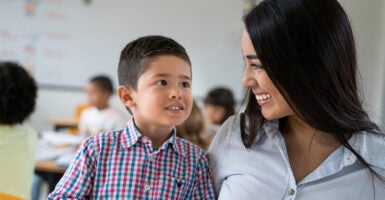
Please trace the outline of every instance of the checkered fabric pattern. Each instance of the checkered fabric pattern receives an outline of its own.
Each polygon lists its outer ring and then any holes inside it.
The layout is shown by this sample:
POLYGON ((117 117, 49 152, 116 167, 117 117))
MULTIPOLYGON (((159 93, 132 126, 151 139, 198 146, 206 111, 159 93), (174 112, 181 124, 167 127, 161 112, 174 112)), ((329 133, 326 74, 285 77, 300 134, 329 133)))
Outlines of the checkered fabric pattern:
POLYGON ((150 200, 161 199, 193 199, 206 200, 215 199, 214 184, 212 179, 212 175, 206 155, 200 148, 195 145, 177 137, 174 129, 172 136, 158 149, 153 149, 152 144, 149 138, 141 135, 135 126, 133 119, 127 125, 125 129, 112 132, 107 132, 93 136, 85 140, 80 147, 75 158, 63 177, 57 185, 54 191, 49 195, 48 199, 134 199, 150 200))

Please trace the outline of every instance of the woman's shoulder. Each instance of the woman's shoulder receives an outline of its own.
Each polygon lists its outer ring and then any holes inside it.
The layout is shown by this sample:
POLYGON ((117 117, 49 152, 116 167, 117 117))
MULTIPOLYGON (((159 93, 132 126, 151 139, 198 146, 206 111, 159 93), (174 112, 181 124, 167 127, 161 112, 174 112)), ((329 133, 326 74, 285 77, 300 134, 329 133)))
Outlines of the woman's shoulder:
POLYGON ((208 150, 209 155, 211 153, 227 151, 230 147, 234 148, 239 146, 239 147, 243 146, 242 140, 241 137, 240 121, 241 116, 239 115, 233 115, 228 118, 221 126, 211 142, 211 143, 208 150))
MULTIPOLYGON (((244 123, 245 133, 248 134, 249 119, 248 118, 244 113, 240 113, 229 117, 221 126, 218 131, 218 132, 215 137, 227 137, 237 135, 237 136, 241 134, 241 123, 244 123)), ((278 125, 277 120, 270 121, 266 120, 264 120, 261 129, 277 129, 278 125)))
POLYGON ((367 131, 362 131, 364 132, 358 133, 353 135, 349 142, 355 150, 357 150, 360 154, 369 164, 382 169, 385 173, 385 160, 383 156, 385 155, 385 134, 380 132, 381 133, 375 133, 367 131))
POLYGON ((240 133, 241 114, 237 114, 237 115, 230 116, 219 128, 217 132, 215 137, 217 137, 221 138, 230 136, 236 134, 240 133))

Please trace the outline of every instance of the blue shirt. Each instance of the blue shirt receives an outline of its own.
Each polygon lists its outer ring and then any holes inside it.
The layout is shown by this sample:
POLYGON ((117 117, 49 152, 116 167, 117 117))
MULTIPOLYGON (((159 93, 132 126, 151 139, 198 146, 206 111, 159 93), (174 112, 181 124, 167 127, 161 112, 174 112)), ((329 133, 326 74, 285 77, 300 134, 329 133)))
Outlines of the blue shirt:
MULTIPOLYGON (((250 149, 246 149, 242 143, 240 129, 240 116, 233 116, 223 124, 214 139, 208 151, 209 159, 212 167, 216 190, 220 200, 231 200, 235 199, 250 200, 260 199, 267 200, 294 199, 301 200, 305 199, 312 200, 350 200, 354 199, 367 200, 372 199, 381 200, 385 199, 385 182, 372 175, 366 167, 357 159, 355 155, 342 145, 336 150, 317 168, 300 181, 296 183, 289 161, 284 139, 280 133, 278 120, 266 121, 250 149)), ((369 163, 376 172, 385 178, 385 136, 381 134, 374 134, 364 132, 357 134, 353 134, 348 143, 369 163)))

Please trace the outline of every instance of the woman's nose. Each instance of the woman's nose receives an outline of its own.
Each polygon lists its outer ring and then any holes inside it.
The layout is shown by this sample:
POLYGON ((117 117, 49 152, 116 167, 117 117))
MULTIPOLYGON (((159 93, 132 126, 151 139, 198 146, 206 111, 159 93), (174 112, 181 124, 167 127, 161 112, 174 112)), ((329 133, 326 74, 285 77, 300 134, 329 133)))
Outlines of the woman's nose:
POLYGON ((243 87, 248 88, 255 87, 257 84, 257 82, 255 78, 253 77, 251 72, 247 69, 245 69, 242 80, 242 83, 243 87))

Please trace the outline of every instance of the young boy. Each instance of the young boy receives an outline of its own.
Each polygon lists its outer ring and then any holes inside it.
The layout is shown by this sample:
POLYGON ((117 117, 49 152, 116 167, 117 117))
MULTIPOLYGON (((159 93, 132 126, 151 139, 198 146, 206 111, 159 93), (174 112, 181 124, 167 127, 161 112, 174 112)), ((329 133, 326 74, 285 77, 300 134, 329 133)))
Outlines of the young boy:
POLYGON ((191 67, 190 60, 184 48, 172 39, 160 36, 148 36, 134 40, 125 47, 121 54, 118 72, 120 86, 117 91, 119 98, 132 114, 133 118, 128 124, 125 129, 96 135, 87 139, 81 146, 75 159, 48 199, 184 199, 208 200, 215 199, 212 177, 207 158, 203 151, 198 147, 182 139, 176 137, 175 126, 181 124, 189 116, 192 106, 191 81, 191 67))
POLYGON ((37 92, 37 86, 33 78, 28 74, 26 70, 17 64, 9 62, 0 62, 0 159, 0 199, 8 199, 12 196, 22 199, 30 199, 30 193, 35 161, 35 148, 37 137, 37 133, 33 130, 22 125, 22 124, 34 110, 36 102, 37 92))
POLYGON ((109 100, 113 92, 113 85, 111 80, 106 76, 100 75, 94 77, 90 79, 89 83, 85 87, 89 104, 91 107, 87 108, 81 112, 79 124, 79 131, 82 133, 87 133, 87 135, 94 135, 101 132, 115 130, 123 128, 126 125, 119 112, 109 105, 109 100))

